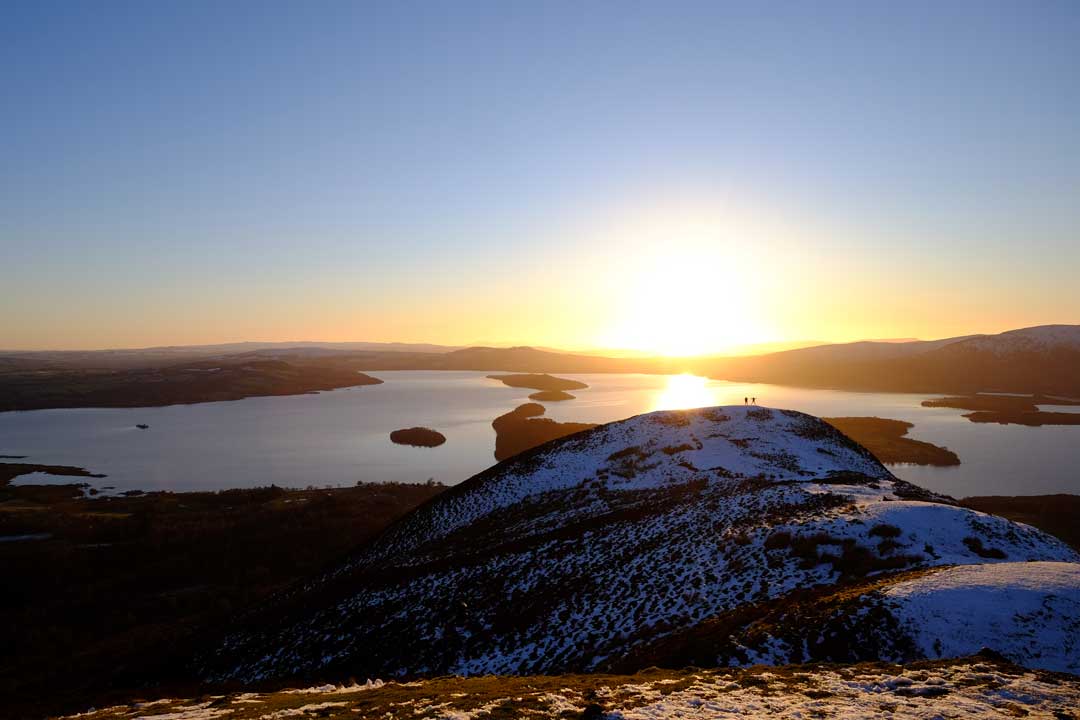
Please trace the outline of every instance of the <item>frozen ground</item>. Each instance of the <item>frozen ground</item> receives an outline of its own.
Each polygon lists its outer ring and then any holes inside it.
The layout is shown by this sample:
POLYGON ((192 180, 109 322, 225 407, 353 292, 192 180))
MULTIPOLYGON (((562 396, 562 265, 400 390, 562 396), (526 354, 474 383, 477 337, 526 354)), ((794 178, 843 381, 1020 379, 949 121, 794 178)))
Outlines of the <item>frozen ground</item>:
POLYGON ((1080 677, 1028 670, 976 656, 954 661, 919 663, 908 666, 865 664, 845 666, 794 666, 732 670, 653 671, 631 676, 567 676, 500 678, 445 678, 411 683, 377 682, 342 687, 328 686, 292 691, 207 697, 196 700, 166 699, 118 706, 79 715, 80 720, 216 720, 275 720, 279 718, 394 718, 462 720, 492 718, 604 718, 612 720, 712 719, 753 717, 930 719, 935 718, 1075 718, 1080 704, 1080 677))

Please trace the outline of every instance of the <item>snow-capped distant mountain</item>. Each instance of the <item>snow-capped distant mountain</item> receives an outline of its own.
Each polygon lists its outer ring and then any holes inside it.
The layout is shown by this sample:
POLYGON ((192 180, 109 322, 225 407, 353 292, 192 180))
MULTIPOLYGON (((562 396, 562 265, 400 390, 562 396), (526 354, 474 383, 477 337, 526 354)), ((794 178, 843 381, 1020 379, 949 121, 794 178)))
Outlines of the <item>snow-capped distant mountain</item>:
MULTIPOLYGON (((554 441, 493 467, 414 511, 348 562, 252 614, 199 663, 204 678, 248 681, 294 677, 563 672, 621 666, 637 657, 655 664, 664 640, 692 634, 721 618, 733 629, 812 587, 835 589, 838 583, 873 583, 885 573, 943 566, 1025 561, 1079 562, 1076 552, 1036 529, 966 509, 892 476, 870 453, 816 418, 796 412, 739 406, 650 413, 554 441)), ((731 662, 750 661, 782 646, 764 641, 730 656, 731 662)), ((1008 653, 1026 640, 1026 627, 1016 624, 998 649, 1008 653)))
POLYGON ((712 377, 734 380, 857 390, 938 393, 971 393, 985 391, 1056 394, 1069 397, 1080 396, 1080 325, 1049 325, 1010 331, 995 335, 976 335, 939 340, 892 343, 872 341, 815 347, 747 358, 732 358, 717 362, 701 370, 712 377))
POLYGON ((1047 325, 1004 332, 997 335, 981 335, 965 339, 955 345, 954 349, 973 350, 1000 354, 1015 353, 1038 353, 1053 352, 1059 350, 1076 351, 1080 350, 1080 325, 1047 325))

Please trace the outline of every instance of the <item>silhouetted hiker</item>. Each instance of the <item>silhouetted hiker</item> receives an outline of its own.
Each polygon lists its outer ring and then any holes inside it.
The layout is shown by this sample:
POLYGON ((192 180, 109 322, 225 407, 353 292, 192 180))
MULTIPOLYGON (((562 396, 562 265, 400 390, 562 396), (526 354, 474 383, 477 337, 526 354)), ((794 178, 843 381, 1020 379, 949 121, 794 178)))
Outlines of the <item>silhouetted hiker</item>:
POLYGON ((756 406, 756 397, 752 397, 751 400, 751 404, 755 404, 756 406))
POLYGON ((744 405, 747 405, 748 403, 748 397, 744 397, 744 405))

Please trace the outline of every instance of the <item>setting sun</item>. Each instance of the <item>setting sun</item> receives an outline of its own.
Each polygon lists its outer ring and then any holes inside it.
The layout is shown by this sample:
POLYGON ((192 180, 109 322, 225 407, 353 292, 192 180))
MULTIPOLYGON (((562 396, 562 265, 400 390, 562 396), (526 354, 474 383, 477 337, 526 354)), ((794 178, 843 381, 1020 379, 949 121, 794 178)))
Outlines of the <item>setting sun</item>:
POLYGON ((733 347, 762 341, 766 335, 749 291, 741 278, 737 263, 714 261, 709 251, 679 251, 644 263, 633 271, 614 327, 601 343, 609 347, 626 348, 677 357, 722 352, 733 347))

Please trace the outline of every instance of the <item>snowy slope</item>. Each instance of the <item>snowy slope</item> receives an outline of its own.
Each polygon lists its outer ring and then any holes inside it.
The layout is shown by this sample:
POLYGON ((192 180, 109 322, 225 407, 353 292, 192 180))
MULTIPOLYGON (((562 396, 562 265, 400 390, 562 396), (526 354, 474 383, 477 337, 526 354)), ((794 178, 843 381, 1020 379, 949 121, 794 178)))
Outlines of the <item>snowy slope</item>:
POLYGON ((892 477, 867 451, 852 443, 843 443, 836 434, 820 435, 821 430, 805 415, 742 406, 694 411, 661 411, 606 425, 544 450, 524 461, 498 467, 461 486, 457 492, 438 503, 430 512, 394 529, 393 542, 383 545, 386 552, 401 553, 437 538, 490 513, 545 493, 594 484, 618 491, 648 490, 680 485, 703 476, 768 477, 778 484, 849 471, 880 479, 892 477))
POLYGON ((1014 662, 1027 666, 1080 674, 1080 563, 1033 562, 952 567, 896 584, 884 591, 884 597, 903 632, 913 639, 922 655, 929 657, 953 657, 975 653, 984 647, 993 648, 1014 662))
MULTIPOLYGON (((1005 561, 1080 561, 1064 544, 1034 529, 963 508, 895 478, 866 451, 818 419, 796 412, 738 406, 646 414, 555 441, 498 465, 419 508, 355 558, 252 615, 198 665, 205 678, 249 681, 285 677, 382 676, 583 671, 614 665, 723 613, 739 612, 796 592, 908 569, 1005 561)), ((767 658, 769 647, 752 651, 767 658)))
POLYGON ((785 597, 754 613, 735 611, 655 642, 654 647, 638 649, 639 665, 650 661, 729 665, 758 663, 777 664, 812 661, 849 662, 878 659, 894 662, 967 656, 987 649, 1023 666, 1080 674, 1080 564, 1073 562, 1004 562, 921 569, 867 578, 853 584, 785 597))

